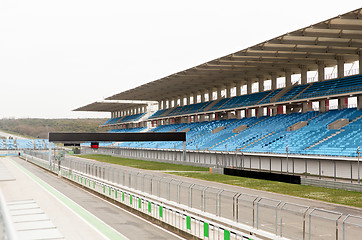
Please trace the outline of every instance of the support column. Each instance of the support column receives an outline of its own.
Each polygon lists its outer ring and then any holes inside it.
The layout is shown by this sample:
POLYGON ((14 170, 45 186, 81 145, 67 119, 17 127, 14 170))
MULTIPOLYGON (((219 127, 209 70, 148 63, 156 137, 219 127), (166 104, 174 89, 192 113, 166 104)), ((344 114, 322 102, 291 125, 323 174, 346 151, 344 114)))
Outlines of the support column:
POLYGON ((277 77, 276 73, 272 72, 271 75, 271 90, 276 90, 277 88, 277 77))
POLYGON ((246 83, 247 87, 247 94, 251 94, 252 92, 252 82, 251 81, 247 81, 247 85, 246 83))
POLYGON ((323 61, 318 61, 318 82, 324 81, 325 79, 325 65, 323 61))
POLYGON ((236 115, 237 119, 241 119, 242 118, 241 111, 242 110, 236 110, 236 115))
POLYGON ((258 80, 258 90, 259 92, 263 92, 264 90, 264 77, 260 77, 258 80))
POLYGON ((241 86, 242 86, 240 81, 235 84, 236 88, 236 96, 240 96, 241 94, 241 86))
POLYGON ((227 85, 226 88, 226 98, 230 98, 231 96, 231 85, 227 85))
POLYGON ((160 110, 162 106, 162 101, 160 101, 162 100, 158 101, 158 109, 160 110))
POLYGON ((357 108, 358 110, 362 109, 362 95, 358 95, 357 98, 357 108))
POLYGON ((193 104, 196 104, 197 102, 197 92, 195 92, 194 94, 193 92, 193 97, 194 101, 193 104))
POLYGON ((209 89, 208 91, 209 101, 212 101, 213 99, 213 89, 209 89))
POLYGON ((326 112, 326 100, 320 100, 319 103, 319 112, 323 113, 326 112))
POLYGON ((291 72, 288 68, 286 71, 285 69, 285 78, 286 84, 285 82, 286 87, 288 87, 292 85, 291 78, 291 72))
POLYGON ((251 118, 252 116, 252 109, 245 109, 245 114, 247 118, 251 118))
POLYGON ((341 110, 345 108, 348 108, 348 98, 346 97, 342 97, 344 98, 339 98, 338 101, 338 110, 341 110))
POLYGON ((218 87, 217 90, 217 99, 220 99, 221 97, 221 87, 218 87))
POLYGON ((227 113, 227 119, 231 119, 235 118, 235 115, 230 111, 228 112, 227 113))
POLYGON ((187 100, 186 98, 187 102, 186 100, 187 103, 185 104, 190 105, 191 103, 191 98, 192 94, 190 94, 187 98, 186 96, 187 100))
POLYGON ((311 104, 308 102, 303 102, 302 107, 302 112, 305 113, 312 110, 311 104))
POLYGON ((204 91, 200 91, 201 95, 201 101, 202 103, 205 102, 205 92, 204 91))
POLYGON ((337 77, 340 78, 344 77, 344 59, 341 57, 337 57, 337 77))
POLYGON ((359 74, 362 74, 362 51, 360 51, 359 54, 359 74))
POLYGON ((307 84, 307 67, 304 65, 303 65, 299 68, 301 68, 301 84, 304 85, 302 84, 307 84))
POLYGON ((277 107, 271 107, 271 116, 276 116, 277 114, 277 107))
POLYGON ((263 115, 263 110, 265 109, 261 108, 257 108, 256 110, 256 114, 257 118, 264 116, 263 115))

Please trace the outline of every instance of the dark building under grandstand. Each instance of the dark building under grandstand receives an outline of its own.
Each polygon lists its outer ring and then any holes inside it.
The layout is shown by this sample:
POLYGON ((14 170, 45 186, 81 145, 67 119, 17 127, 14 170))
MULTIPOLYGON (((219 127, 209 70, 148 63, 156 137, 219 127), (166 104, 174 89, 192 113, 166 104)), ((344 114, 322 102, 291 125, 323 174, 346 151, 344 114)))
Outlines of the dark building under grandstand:
MULTIPOLYGON (((362 143, 362 8, 283 35, 228 55, 114 95, 101 102, 95 102, 74 111, 102 111, 111 113, 111 119, 103 125, 112 126, 114 132, 142 132, 151 131, 158 132, 181 131, 187 132, 187 150, 229 151, 241 151, 245 153, 264 153, 285 154, 288 150, 290 154, 356 157, 358 148, 362 143)), ((118 143, 119 147, 153 148, 166 149, 182 148, 182 143, 178 144, 164 142, 150 143, 118 143)))

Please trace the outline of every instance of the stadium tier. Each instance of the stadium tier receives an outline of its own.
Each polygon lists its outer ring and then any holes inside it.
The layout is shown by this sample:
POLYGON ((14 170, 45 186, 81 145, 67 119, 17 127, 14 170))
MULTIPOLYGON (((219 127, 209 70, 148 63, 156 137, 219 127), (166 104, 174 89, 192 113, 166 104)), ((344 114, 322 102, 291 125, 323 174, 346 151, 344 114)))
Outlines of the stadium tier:
MULTIPOLYGON (((270 104, 276 102, 290 101, 325 96, 334 95, 342 93, 362 92, 362 75, 355 75, 347 77, 319 82, 314 82, 307 84, 293 86, 291 89, 276 99, 274 97, 284 89, 277 89, 273 91, 266 91, 227 98, 200 103, 192 104, 165 109, 158 110, 153 115, 148 118, 148 120, 171 117, 175 117, 184 115, 188 115, 205 112, 210 113, 217 111, 235 109, 251 106, 256 106, 264 104, 270 104)), ((123 117, 113 118, 107 121, 104 125, 118 124, 135 121, 139 120, 145 113, 141 114, 137 114, 123 117)))
POLYGON ((133 122, 139 120, 143 115, 144 117, 145 113, 139 113, 141 114, 136 114, 127 116, 114 118, 110 119, 102 125, 108 125, 122 123, 133 122))
MULTIPOLYGON (((282 114, 274 116, 268 116, 237 119, 220 120, 191 123, 161 125, 151 130, 157 132, 186 131, 187 137, 187 149, 192 150, 239 151, 261 153, 276 153, 285 154, 288 146, 289 153, 294 154, 305 154, 339 156, 348 156, 352 157, 357 155, 356 150, 358 146, 362 143, 362 136, 360 133, 362 125, 362 111, 355 108, 349 108, 341 110, 333 110, 322 113, 314 111, 303 113, 282 114), (331 129, 333 124, 342 119, 347 120, 347 124, 339 129, 331 129), (293 131, 290 127, 301 122, 308 122, 305 126, 293 131), (239 127, 243 127, 238 131, 239 127)), ((120 147, 150 148, 169 149, 182 149, 182 143, 157 142, 125 142, 118 145, 120 147)), ((122 132, 140 132, 142 128, 135 129, 123 129, 122 132)))

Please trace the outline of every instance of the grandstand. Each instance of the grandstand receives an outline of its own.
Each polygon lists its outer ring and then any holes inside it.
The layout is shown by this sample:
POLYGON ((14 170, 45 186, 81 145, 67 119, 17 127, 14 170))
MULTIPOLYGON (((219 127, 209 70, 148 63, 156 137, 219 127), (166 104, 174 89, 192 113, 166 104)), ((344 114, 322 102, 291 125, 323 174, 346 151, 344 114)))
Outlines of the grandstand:
MULTIPOLYGON (((356 157, 356 150, 362 143, 362 39, 362 27, 361 8, 344 14, 280 36, 242 50, 109 97, 102 103, 97 102, 75 109, 75 111, 105 111, 111 113, 111 117, 103 126, 113 126, 112 132, 143 132, 148 131, 159 132, 182 131, 187 133, 187 150, 203 150, 224 152, 237 151, 253 153, 262 153, 285 154, 288 148, 289 154, 356 157), (158 108, 155 112, 150 106, 141 102, 137 104, 135 101, 157 101, 158 108), (334 108, 330 103, 334 101, 338 102, 334 108), (331 74, 325 73, 329 69, 333 69, 331 74), (131 101, 117 103, 114 101, 131 101)), ((149 149, 182 149, 182 143, 154 142, 117 143, 118 148, 129 147, 149 149)))
MULTIPOLYGON (((0 150, 28 150, 32 149, 45 150, 49 148, 49 140, 47 139, 0 139, 0 150)), ((52 143, 52 147, 54 150, 55 146, 54 143, 52 143)))

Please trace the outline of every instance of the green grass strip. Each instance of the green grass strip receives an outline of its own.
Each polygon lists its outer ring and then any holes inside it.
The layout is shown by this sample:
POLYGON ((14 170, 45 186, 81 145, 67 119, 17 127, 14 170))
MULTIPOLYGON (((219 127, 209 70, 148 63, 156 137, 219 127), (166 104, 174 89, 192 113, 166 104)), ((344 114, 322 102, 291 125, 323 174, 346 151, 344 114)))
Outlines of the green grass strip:
POLYGON ((10 160, 11 162, 40 185, 61 202, 75 212, 78 216, 82 218, 101 233, 105 236, 110 239, 119 239, 126 240, 127 238, 121 234, 116 231, 108 225, 103 222, 70 199, 48 184, 20 165, 14 161, 10 160))
POLYGON ((104 162, 114 164, 131 167, 143 169, 153 170, 166 171, 166 170, 173 171, 208 171, 209 169, 205 167, 201 167, 177 164, 158 162, 132 159, 116 157, 107 155, 95 154, 91 154, 89 155, 79 155, 79 157, 96 160, 100 162, 104 162))

